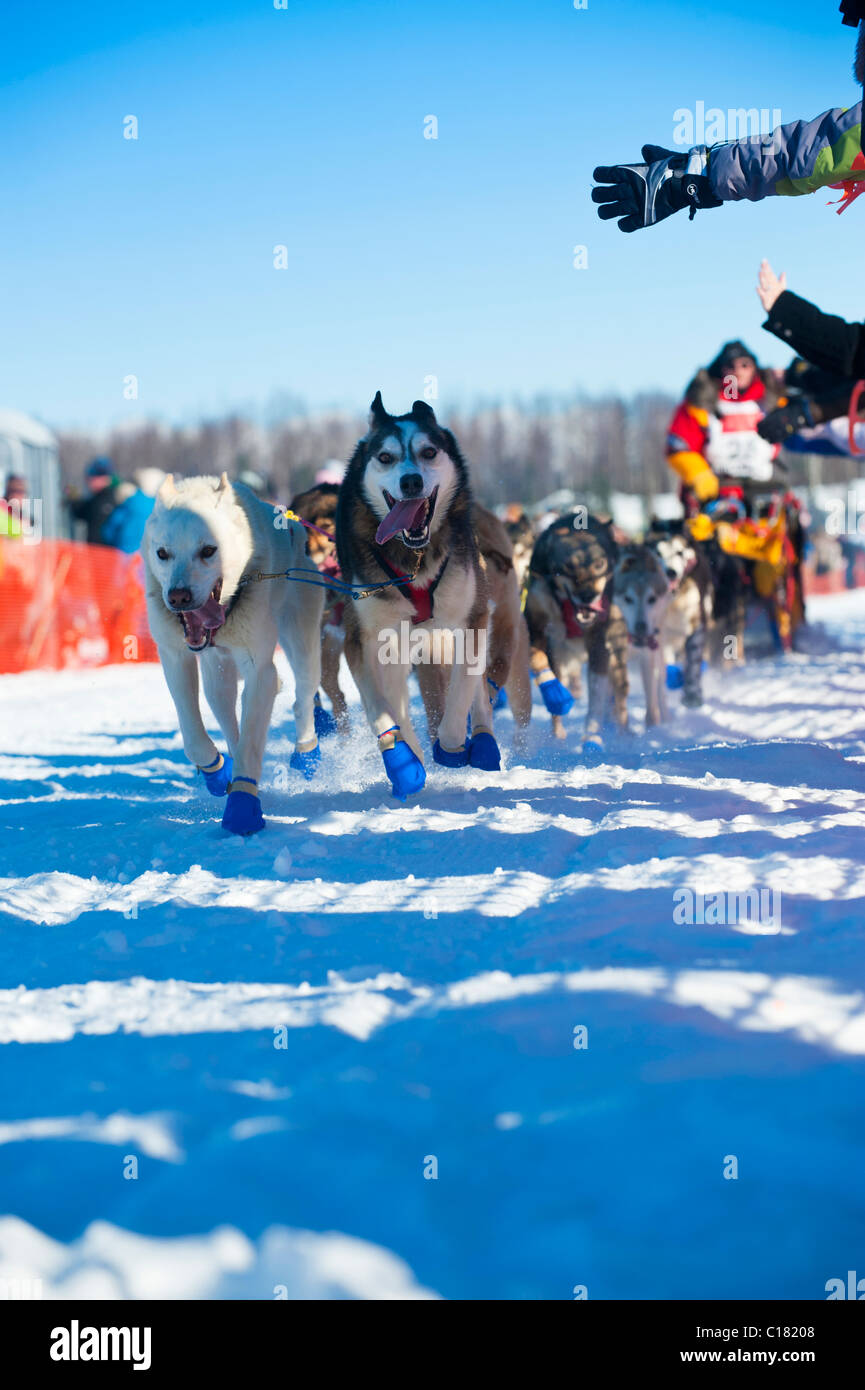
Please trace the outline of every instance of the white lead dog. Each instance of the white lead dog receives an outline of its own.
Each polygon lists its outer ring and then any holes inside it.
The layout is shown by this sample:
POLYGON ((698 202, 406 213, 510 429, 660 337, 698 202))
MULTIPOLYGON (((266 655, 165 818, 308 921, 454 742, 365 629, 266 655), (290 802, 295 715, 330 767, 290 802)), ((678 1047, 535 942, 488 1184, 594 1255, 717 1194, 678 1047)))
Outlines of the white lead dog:
POLYGON ((228 793, 222 825, 237 834, 250 834, 264 827, 258 791, 267 734, 278 685, 274 656, 277 639, 284 649, 295 678, 296 747, 290 765, 310 778, 320 757, 314 719, 314 701, 320 682, 320 636, 324 589, 305 581, 303 572, 320 575, 307 554, 304 528, 240 484, 232 486, 224 472, 221 477, 166 478, 158 492, 142 543, 149 624, 177 712, 186 755, 203 774, 209 790, 218 797, 228 793), (199 663, 206 698, 227 742, 229 754, 223 759, 204 726, 199 703, 199 663), (238 675, 244 681, 239 729, 237 718, 238 675), (294 569, 300 582, 278 577, 259 579, 258 575, 279 575, 294 569))

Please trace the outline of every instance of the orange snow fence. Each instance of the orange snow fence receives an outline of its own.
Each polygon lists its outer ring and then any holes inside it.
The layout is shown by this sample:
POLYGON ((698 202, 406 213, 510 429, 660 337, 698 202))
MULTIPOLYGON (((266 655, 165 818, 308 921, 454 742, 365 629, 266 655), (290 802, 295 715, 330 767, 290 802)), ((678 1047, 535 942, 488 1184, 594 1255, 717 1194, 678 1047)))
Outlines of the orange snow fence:
POLYGON ((147 625, 141 558, 112 548, 46 538, 37 543, 0 537, 0 674, 36 669, 62 669, 92 667, 126 661, 155 661, 158 655, 147 625))

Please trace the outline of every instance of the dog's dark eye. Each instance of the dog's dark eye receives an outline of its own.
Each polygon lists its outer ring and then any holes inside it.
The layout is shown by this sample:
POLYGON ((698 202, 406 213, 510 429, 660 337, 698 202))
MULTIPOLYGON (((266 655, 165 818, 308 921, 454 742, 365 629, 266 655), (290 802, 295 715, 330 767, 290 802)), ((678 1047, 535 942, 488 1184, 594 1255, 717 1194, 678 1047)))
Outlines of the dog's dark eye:
POLYGON ((169 559, 169 553, 163 548, 161 547, 156 550, 157 558, 163 561, 169 559))
POLYGON ((383 451, 378 455, 378 459, 381 463, 386 465, 391 464, 394 460, 394 456, 387 451, 383 451))
POLYGON ((433 459, 436 455, 438 451, 430 446, 420 450, 420 458, 428 460, 433 459))
POLYGON ((649 595, 647 598, 647 602, 650 606, 656 602, 656 595, 649 595))
POLYGON ((202 559, 210 559, 216 552, 217 547, 213 545, 205 545, 200 553, 202 559))

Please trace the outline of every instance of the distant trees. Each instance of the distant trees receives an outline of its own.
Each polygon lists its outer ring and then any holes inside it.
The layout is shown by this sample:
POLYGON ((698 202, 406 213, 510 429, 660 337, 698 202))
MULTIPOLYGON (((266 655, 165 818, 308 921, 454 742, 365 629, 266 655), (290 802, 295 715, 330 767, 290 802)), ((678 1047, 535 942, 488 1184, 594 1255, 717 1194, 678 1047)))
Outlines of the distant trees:
MULTIPOLYGON (((533 503, 562 488, 586 492, 602 502, 612 491, 649 495, 675 489, 664 455, 665 435, 675 402, 672 396, 646 392, 629 398, 616 397, 484 406, 441 415, 456 436, 470 464, 476 496, 490 506, 513 501, 533 503)), ((283 501, 312 483, 316 471, 329 460, 347 461, 366 425, 366 417, 335 411, 306 414, 296 401, 285 403, 292 413, 265 424, 237 415, 182 428, 150 423, 114 430, 103 436, 60 433, 60 455, 64 481, 79 487, 86 464, 98 454, 110 456, 120 477, 129 478, 139 466, 156 466, 179 475, 228 472, 230 478, 247 468, 264 478, 269 496, 283 501)), ((825 461, 825 481, 856 476, 855 460, 825 461)), ((790 480, 805 481, 804 463, 795 460, 790 480)))

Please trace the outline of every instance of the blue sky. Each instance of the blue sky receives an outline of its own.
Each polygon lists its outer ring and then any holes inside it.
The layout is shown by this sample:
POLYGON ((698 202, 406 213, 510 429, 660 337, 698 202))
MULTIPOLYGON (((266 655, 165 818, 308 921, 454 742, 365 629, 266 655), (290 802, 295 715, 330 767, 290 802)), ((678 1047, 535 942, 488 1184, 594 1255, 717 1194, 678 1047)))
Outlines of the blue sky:
POLYGON ((778 107, 786 121, 859 99, 851 73, 854 31, 842 27, 835 5, 768 1, 745 12, 630 0, 592 0, 579 12, 570 0, 289 0, 282 11, 266 0, 71 6, 50 0, 37 6, 7 2, 0 18, 0 164, 3 192, 0 222, 0 405, 27 410, 57 427, 101 426, 147 415, 178 422, 264 406, 278 393, 301 397, 311 406, 365 407, 378 387, 392 408, 406 408, 432 374, 438 378, 441 410, 483 399, 660 387, 673 391, 728 337, 741 336, 777 364, 787 355, 765 332, 753 285, 761 256, 788 270, 791 287, 850 319, 865 314, 861 249, 865 198, 838 218, 823 195, 725 207, 627 237, 597 219, 589 197, 594 164, 636 158, 643 140, 671 141, 677 107, 778 107), (132 373, 139 379, 139 400, 123 400, 123 380, 132 373), (138 117, 139 140, 123 140, 123 117, 138 117), (423 139, 424 116, 438 117, 439 139, 423 139), (573 269, 572 247, 588 247, 588 268, 573 269), (272 268, 276 244, 288 247, 288 269, 272 268))

